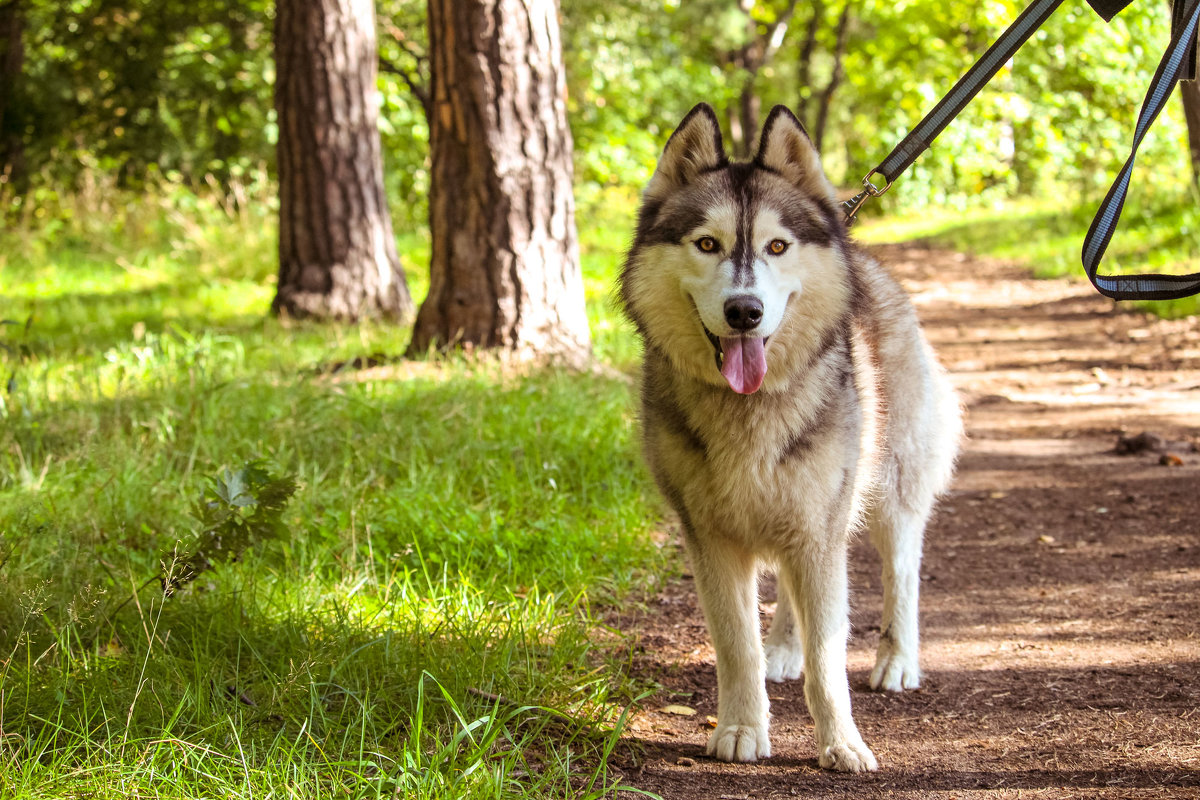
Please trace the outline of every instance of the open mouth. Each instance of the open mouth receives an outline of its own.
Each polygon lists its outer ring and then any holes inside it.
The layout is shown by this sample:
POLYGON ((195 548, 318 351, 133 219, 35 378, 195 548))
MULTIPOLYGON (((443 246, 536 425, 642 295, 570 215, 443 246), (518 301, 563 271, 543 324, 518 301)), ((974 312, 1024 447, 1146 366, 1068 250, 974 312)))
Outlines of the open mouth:
POLYGON ((769 337, 755 337, 745 336, 719 337, 712 333, 701 319, 701 326, 714 351, 715 364, 732 389, 739 394, 752 394, 761 387, 767 368, 765 350, 769 337))

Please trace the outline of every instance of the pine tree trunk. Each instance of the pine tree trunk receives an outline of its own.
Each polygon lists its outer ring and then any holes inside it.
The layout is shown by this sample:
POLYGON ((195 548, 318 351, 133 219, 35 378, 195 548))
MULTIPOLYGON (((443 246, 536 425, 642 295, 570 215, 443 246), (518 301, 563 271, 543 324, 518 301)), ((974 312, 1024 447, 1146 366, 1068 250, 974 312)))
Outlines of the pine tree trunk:
POLYGON ((23 34, 24 30, 24 12, 22 0, 0 0, 0 184, 6 183, 17 187, 18 192, 23 192, 25 177, 23 135, 21 128, 17 94, 22 83, 24 56, 23 34))
POLYGON ((1183 106, 1186 123, 1191 165, 1193 173, 1193 182, 1200 186, 1200 80, 1195 81, 1182 81, 1179 85, 1179 92, 1183 106))
POLYGON ((590 346, 577 241, 572 190, 572 142, 565 115, 565 82, 555 0, 428 0, 432 79, 430 224, 432 240, 430 291, 417 316, 410 352, 419 356, 431 347, 468 346, 505 349, 523 356, 553 357, 578 364, 589 356, 590 346))
POLYGON ((277 0, 275 24, 276 79, 275 100, 279 129, 277 155, 280 190, 279 251, 279 285, 271 309, 293 315, 353 320, 377 314, 401 320, 411 313, 412 303, 400 266, 384 193, 376 82, 377 56, 373 0, 277 0))

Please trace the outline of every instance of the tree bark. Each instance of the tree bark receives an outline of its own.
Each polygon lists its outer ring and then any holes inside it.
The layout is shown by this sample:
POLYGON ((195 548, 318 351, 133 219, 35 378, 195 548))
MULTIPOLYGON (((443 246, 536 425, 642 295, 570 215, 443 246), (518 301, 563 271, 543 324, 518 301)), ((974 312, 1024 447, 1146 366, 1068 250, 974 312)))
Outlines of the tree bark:
POLYGON ((0 184, 16 185, 18 193, 22 191, 25 177, 24 142, 18 98, 24 67, 24 46, 23 42, 24 22, 23 0, 0 1, 0 184))
POLYGON ((412 303, 399 262, 384 192, 380 139, 378 130, 377 51, 373 0, 277 0, 275 24, 276 81, 275 100, 279 129, 277 155, 280 190, 279 248, 279 282, 272 308, 276 313, 353 320, 378 315, 400 320, 411 315, 412 303))
POLYGON ((409 353, 419 355, 434 347, 463 346, 504 349, 522 356, 551 357, 578 364, 589 356, 590 344, 577 242, 572 189, 572 142, 565 114, 565 81, 555 0, 429 0, 432 177, 430 201, 430 225, 432 241, 430 291, 418 314, 409 353))
POLYGON ((1179 83, 1179 92, 1184 111, 1186 124, 1191 165, 1193 172, 1193 182, 1200 187, 1200 80, 1195 81, 1183 81, 1179 83))

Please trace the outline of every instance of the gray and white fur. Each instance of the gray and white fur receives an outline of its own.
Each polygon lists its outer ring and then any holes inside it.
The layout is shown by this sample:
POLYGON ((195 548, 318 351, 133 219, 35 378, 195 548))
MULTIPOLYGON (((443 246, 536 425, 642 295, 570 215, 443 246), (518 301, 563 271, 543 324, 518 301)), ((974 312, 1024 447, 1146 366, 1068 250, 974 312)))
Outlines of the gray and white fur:
POLYGON ((671 137, 643 197, 636 234, 620 279, 620 296, 645 345, 641 396, 645 454, 660 489, 680 518, 702 608, 716 653, 719 696, 718 723, 707 745, 708 753, 726 761, 753 761, 770 755, 766 682, 796 679, 803 673, 820 766, 853 773, 878 768, 852 718, 845 660, 849 628, 847 553, 852 532, 864 525, 883 562, 884 610, 872 688, 893 691, 918 687, 918 588, 923 532, 936 498, 949 484, 962 432, 959 403, 923 334, 908 297, 887 271, 848 239, 833 189, 800 122, 782 105, 769 114, 753 161, 729 162, 714 111, 703 103, 691 111, 671 137), (764 646, 759 634, 757 575, 764 564, 777 570, 779 591, 777 610, 764 646))

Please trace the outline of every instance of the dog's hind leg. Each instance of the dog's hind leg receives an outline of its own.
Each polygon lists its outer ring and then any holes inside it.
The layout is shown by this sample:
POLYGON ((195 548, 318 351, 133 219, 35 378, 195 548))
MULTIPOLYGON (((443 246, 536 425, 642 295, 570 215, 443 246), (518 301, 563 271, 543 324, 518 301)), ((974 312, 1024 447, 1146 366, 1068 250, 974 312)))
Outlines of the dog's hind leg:
POLYGON ((718 537, 691 534, 685 537, 699 596, 716 654, 718 686, 718 723, 707 744, 707 753, 723 761, 752 762, 770 755, 768 700, 765 687, 765 668, 758 611, 756 558, 744 549, 718 537))
POLYGON ((869 536, 882 561, 883 609, 876 662, 869 679, 871 689, 890 691, 918 688, 920 684, 918 603, 923 532, 928 514, 899 508, 899 504, 884 501, 872 511, 869 523, 869 536))
POLYGON ((777 595, 776 610, 765 643, 766 667, 766 680, 773 682, 780 682, 797 679, 802 675, 804 660, 802 632, 793 604, 793 593, 790 589, 786 571, 781 571, 777 578, 777 595))

